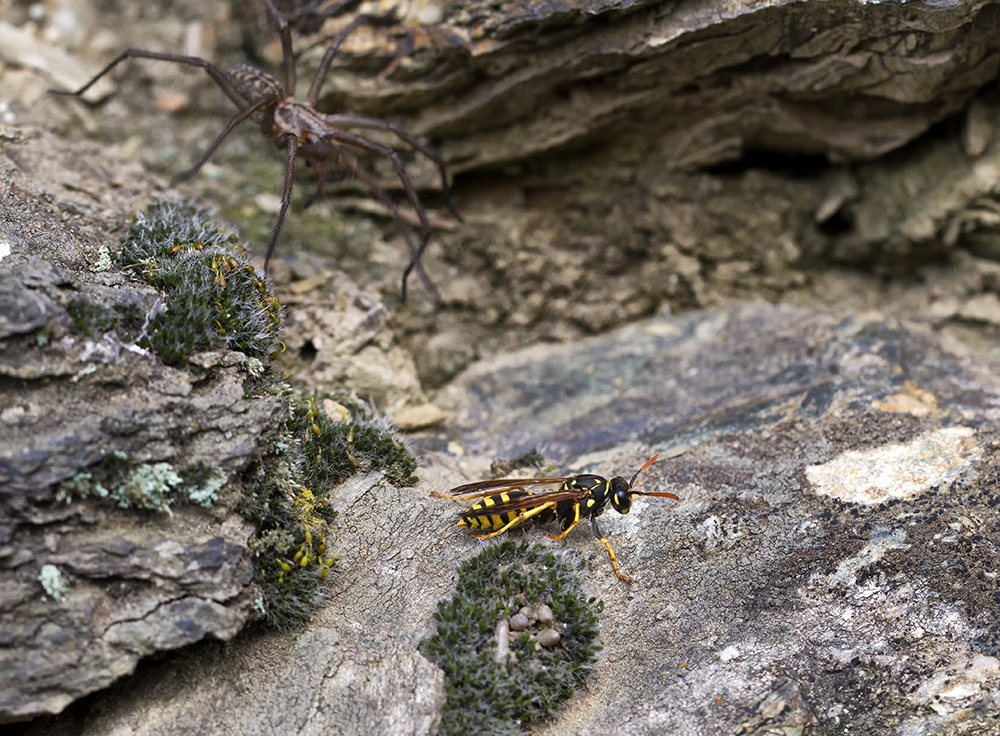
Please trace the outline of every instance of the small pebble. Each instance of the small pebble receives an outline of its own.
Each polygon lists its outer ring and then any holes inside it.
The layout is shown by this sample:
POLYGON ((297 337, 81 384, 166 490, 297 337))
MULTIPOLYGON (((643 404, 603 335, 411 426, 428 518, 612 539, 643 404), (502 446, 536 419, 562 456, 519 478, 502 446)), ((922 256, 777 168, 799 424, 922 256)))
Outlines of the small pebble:
POLYGON ((551 628, 547 628, 538 633, 536 639, 539 644, 544 647, 551 647, 558 643, 561 638, 559 632, 551 628))
POLYGON ((426 403, 421 405, 408 407, 394 414, 391 418, 394 425, 399 429, 405 431, 416 430, 426 428, 442 422, 449 415, 434 404, 426 403))
POLYGON ((530 624, 536 620, 535 614, 530 606, 525 606, 520 609, 519 613, 527 618, 530 624))
POLYGON ((350 412, 346 407, 328 398, 323 400, 321 405, 324 412, 334 423, 342 423, 347 421, 350 416, 350 412))
POLYGON ((505 662, 510 654, 509 645, 509 634, 508 621, 502 618, 498 623, 495 631, 496 647, 495 661, 499 663, 505 662))
POLYGON ((176 113, 190 109, 190 100, 187 94, 176 90, 166 90, 160 94, 157 100, 157 107, 164 112, 176 113))
POLYGON ((510 630, 517 631, 523 631, 527 628, 529 623, 527 617, 520 613, 511 616, 509 623, 510 630))
POLYGON ((538 622, 545 626, 550 626, 554 621, 554 615, 550 607, 544 604, 543 604, 538 607, 536 614, 538 622))

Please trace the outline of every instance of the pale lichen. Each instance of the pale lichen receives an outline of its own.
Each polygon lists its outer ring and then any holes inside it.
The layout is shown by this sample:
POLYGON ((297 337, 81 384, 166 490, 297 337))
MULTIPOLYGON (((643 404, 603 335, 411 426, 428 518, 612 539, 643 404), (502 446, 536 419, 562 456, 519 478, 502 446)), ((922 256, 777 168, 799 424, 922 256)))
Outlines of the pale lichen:
POLYGON ((43 565, 37 578, 48 597, 56 601, 61 601, 68 591, 68 586, 59 569, 55 565, 49 564, 43 565))

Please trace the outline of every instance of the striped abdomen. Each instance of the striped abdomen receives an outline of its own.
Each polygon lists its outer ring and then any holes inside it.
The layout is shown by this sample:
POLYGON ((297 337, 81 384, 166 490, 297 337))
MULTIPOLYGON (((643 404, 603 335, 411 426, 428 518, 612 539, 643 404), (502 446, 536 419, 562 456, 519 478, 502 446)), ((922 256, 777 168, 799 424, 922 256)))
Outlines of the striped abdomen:
MULTIPOLYGON (((505 491, 481 499, 463 512, 457 526, 467 527, 480 530, 493 530, 501 528, 515 519, 519 515, 517 510, 498 513, 491 513, 492 507, 522 498, 531 497, 529 493, 522 491, 505 491)), ((539 516, 550 516, 550 512, 546 512, 539 516)), ((540 518, 539 522, 545 520, 540 518)))

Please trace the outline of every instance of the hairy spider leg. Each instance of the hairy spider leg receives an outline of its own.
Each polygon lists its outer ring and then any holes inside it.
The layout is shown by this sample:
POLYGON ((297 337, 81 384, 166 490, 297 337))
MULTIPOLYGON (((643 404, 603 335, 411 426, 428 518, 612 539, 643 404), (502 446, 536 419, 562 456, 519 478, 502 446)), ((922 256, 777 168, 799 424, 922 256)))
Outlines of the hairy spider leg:
MULTIPOLYGON (((352 32, 365 25, 378 26, 387 26, 395 24, 398 20, 394 10, 386 15, 379 15, 363 14, 356 17, 346 26, 332 37, 308 91, 306 98, 310 106, 314 106, 333 59, 336 53, 343 42, 352 32)), ((404 47, 397 45, 396 55, 383 74, 389 73, 398 62, 401 56, 406 51, 404 47)))
POLYGON ((522 511, 513 519, 499 529, 487 534, 477 535, 479 534, 469 534, 471 536, 482 539, 488 539, 500 535, 515 526, 522 524, 530 518, 547 510, 553 509, 557 506, 557 502, 549 502, 527 511, 522 511))
POLYGON ((445 164, 442 158, 397 125, 386 121, 349 114, 336 114, 332 115, 324 115, 324 120, 331 125, 389 131, 411 147, 431 160, 437 167, 440 173, 442 185, 442 192, 449 211, 459 222, 463 222, 462 218, 454 208, 451 201, 451 191, 446 172, 445 164))
POLYGON ((272 0, 264 0, 268 10, 276 24, 282 46, 283 62, 285 77, 285 94, 294 95, 295 83, 294 55, 290 29, 284 15, 278 11, 272 0))
POLYGON ((288 135, 286 140, 288 154, 283 194, 277 220, 265 253, 264 270, 265 275, 267 274, 270 260, 276 246, 277 240, 290 204, 292 195, 294 168, 294 162, 298 147, 298 139, 293 135, 288 135))
POLYGON ((605 546, 607 550, 615 572, 620 579, 626 582, 632 582, 633 579, 621 572, 617 564, 615 555, 608 540, 599 529, 596 518, 592 518, 591 523, 591 529, 593 533, 605 546))
POLYGON ((186 181, 197 174, 218 148, 222 142, 235 128, 259 109, 277 101, 276 97, 271 96, 262 98, 238 113, 232 118, 224 131, 220 134, 209 148, 192 168, 175 176, 171 180, 171 187, 182 181, 186 181))
MULTIPOLYGON (((403 219, 396 204, 388 194, 360 164, 357 158, 335 142, 340 141, 378 152, 378 149, 392 150, 356 135, 343 132, 333 133, 326 141, 340 158, 341 162, 364 184, 371 195, 377 199, 391 214, 395 228, 403 237, 410 254, 411 260, 404 272, 402 282, 401 297, 405 302, 407 279, 415 263, 418 275, 432 297, 436 301, 440 301, 440 294, 424 269, 420 256, 429 238, 429 233, 425 233, 419 251, 414 245, 408 225, 403 219)), ((422 225, 429 225, 415 192, 404 171, 400 175, 408 197, 418 214, 422 225)))
POLYGON ((404 270, 403 279, 403 297, 405 300, 406 284, 409 274, 417 263, 422 270, 421 257, 428 244, 433 231, 424 209, 420 204, 419 197, 406 172, 404 164, 395 150, 390 147, 377 143, 357 134, 344 131, 337 131, 330 134, 333 138, 386 157, 391 163, 399 179, 403 185, 407 198, 417 215, 421 226, 421 242, 415 253, 411 252, 411 259, 404 270))
POLYGON ((139 58, 172 62, 204 69, 208 74, 237 106, 243 107, 249 102, 241 96, 232 85, 224 72, 213 63, 199 57, 188 56, 142 50, 130 48, 122 52, 108 64, 90 80, 76 91, 59 90, 51 89, 49 93, 58 95, 71 96, 81 96, 94 84, 120 63, 130 58, 139 58))

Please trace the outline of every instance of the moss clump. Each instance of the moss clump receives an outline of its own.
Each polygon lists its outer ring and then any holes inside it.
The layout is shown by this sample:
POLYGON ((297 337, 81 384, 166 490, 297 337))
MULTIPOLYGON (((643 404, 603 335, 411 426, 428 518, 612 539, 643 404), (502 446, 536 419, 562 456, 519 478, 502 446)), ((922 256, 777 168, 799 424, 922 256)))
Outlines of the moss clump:
POLYGON ((190 249, 201 250, 207 247, 220 246, 242 255, 246 252, 239 244, 237 235, 217 222, 206 212, 190 204, 159 203, 135 211, 129 218, 129 230, 122 240, 118 261, 122 266, 131 267, 167 260, 178 253, 190 249))
POLYGON ((313 488, 338 485, 356 473, 380 470, 390 482, 403 486, 413 486, 416 482, 416 461, 412 454, 392 432, 389 426, 378 419, 360 402, 343 397, 335 404, 347 410, 347 416, 340 422, 322 409, 324 397, 314 396, 309 399, 300 401, 288 423, 289 430, 298 438, 303 455, 308 461, 304 468, 305 484, 313 488))
POLYGON ((190 205, 156 204, 133 213, 129 233, 123 238, 119 261, 126 267, 135 269, 163 293, 164 308, 152 310, 138 343, 150 349, 170 365, 183 365, 194 352, 223 347, 243 352, 253 357, 267 356, 276 348, 281 319, 280 304, 246 258, 234 235, 213 220, 204 212, 190 205))
POLYGON ((329 492, 358 472, 377 469, 383 471, 388 479, 399 484, 415 484, 416 462, 411 453, 353 397, 339 396, 339 404, 328 397, 316 396, 306 399, 287 393, 292 410, 284 435, 274 446, 274 452, 251 469, 240 509, 243 516, 257 525, 261 532, 249 545, 254 558, 255 580, 262 593, 258 610, 269 625, 284 628, 305 620, 322 599, 322 585, 336 559, 326 542, 335 515, 329 492), (337 417, 331 417, 323 407, 328 405, 337 417))
POLYGON ((603 604, 593 598, 584 599, 578 579, 567 563, 537 544, 503 542, 488 549, 461 566, 455 596, 438 604, 436 634, 423 645, 424 653, 444 670, 447 701, 442 713, 440 732, 443 736, 455 734, 520 734, 520 725, 542 718, 584 684, 600 647, 595 643, 603 604), (562 632, 558 645, 539 649, 527 635, 511 632, 510 651, 515 655, 497 660, 496 630, 498 622, 517 612, 523 606, 549 605, 562 632))
POLYGON ((206 507, 213 506, 226 479, 217 472, 199 465, 179 470, 169 463, 135 464, 124 452, 114 452, 105 456, 102 460, 60 484, 57 497, 68 502, 74 496, 93 496, 110 499, 119 507, 169 512, 171 503, 190 503, 206 507))
POLYGON ((98 334, 114 329, 117 321, 113 312, 108 308, 84 298, 78 298, 68 302, 67 311, 72 321, 72 332, 86 336, 98 334))
POLYGON ((541 452, 534 448, 509 460, 498 459, 493 461, 490 468, 491 474, 494 478, 499 478, 511 475, 515 470, 519 470, 523 468, 531 468, 537 470, 546 466, 546 462, 541 452))
POLYGON ((85 336, 90 336, 114 330, 118 331, 123 340, 133 340, 138 338, 144 319, 142 312, 138 305, 129 303, 115 305, 111 310, 101 304, 80 296, 67 304, 67 311, 71 319, 71 332, 85 336))
POLYGON ((254 580, 261 591, 259 613, 270 626, 284 628, 305 620, 322 599, 322 584, 335 563, 335 555, 325 545, 330 523, 337 516, 324 487, 317 494, 302 484, 304 460, 294 439, 286 434, 285 439, 276 443, 273 454, 254 466, 248 474, 248 488, 241 501, 240 513, 258 526, 259 534, 248 543, 254 563, 254 580))

